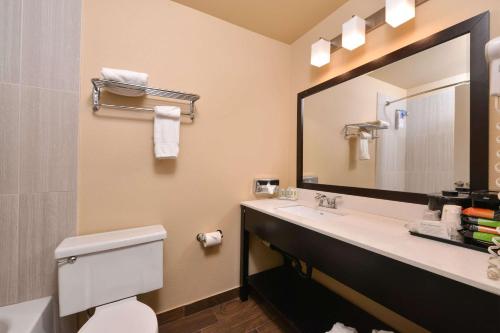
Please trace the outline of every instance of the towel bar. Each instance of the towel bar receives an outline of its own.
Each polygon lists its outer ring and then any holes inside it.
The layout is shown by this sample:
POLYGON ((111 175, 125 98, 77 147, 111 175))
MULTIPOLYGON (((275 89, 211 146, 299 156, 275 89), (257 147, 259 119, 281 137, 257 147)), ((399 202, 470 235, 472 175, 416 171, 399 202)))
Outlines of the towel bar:
POLYGON ((93 78, 91 80, 93 87, 92 97, 93 99, 93 111, 96 112, 102 107, 110 108, 133 111, 144 111, 153 112, 154 108, 140 107, 136 107, 120 105, 100 103, 100 97, 101 89, 106 87, 115 88, 128 89, 132 91, 140 91, 147 95, 155 96, 186 101, 189 102, 189 112, 182 112, 182 115, 188 116, 193 121, 195 117, 195 109, 194 104, 200 97, 199 95, 176 91, 129 84, 115 81, 93 78))
POLYGON ((346 124, 343 128, 344 139, 348 139, 351 137, 355 137, 359 136, 359 131, 364 131, 368 132, 372 135, 372 139, 376 139, 378 138, 377 133, 377 131, 383 129, 387 129, 387 127, 385 126, 377 125, 367 122, 363 123, 360 123, 346 124), (350 130, 355 130, 355 133, 350 132, 350 130))

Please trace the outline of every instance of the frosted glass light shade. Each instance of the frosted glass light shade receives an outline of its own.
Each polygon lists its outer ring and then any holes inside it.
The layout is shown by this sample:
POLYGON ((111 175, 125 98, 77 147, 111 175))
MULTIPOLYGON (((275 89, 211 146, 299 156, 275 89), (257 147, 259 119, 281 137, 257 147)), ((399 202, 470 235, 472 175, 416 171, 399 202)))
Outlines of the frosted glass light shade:
POLYGON ((415 0, 386 0, 386 7, 385 12, 386 18, 386 22, 390 25, 395 28, 408 21, 415 17, 415 0))
POLYGON ((349 50, 353 50, 365 43, 366 25, 365 20, 357 16, 354 16, 348 21, 343 24, 342 29, 342 47, 349 50))
POLYGON ((330 48, 331 42, 322 38, 316 42, 312 44, 311 49, 311 65, 318 67, 322 67, 324 65, 328 64, 330 61, 330 48))

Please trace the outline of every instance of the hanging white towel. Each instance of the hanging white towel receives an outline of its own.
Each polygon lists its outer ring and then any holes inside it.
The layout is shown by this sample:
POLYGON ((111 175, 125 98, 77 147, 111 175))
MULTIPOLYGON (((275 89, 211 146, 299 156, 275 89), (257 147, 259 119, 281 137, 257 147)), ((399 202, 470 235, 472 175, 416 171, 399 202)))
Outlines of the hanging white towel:
POLYGON ((359 150, 359 159, 362 160, 368 160, 370 159, 369 146, 369 139, 373 138, 372 137, 371 134, 363 131, 362 130, 359 134, 359 145, 360 143, 359 150))
MULTIPOLYGON (((101 75, 103 79, 141 86, 148 86, 148 74, 126 70, 109 68, 101 68, 101 75)), ((136 97, 137 96, 142 96, 146 93, 140 90, 134 89, 134 90, 125 88, 117 87, 107 87, 106 89, 111 92, 119 95, 136 97)))
POLYGON ((173 159, 177 158, 179 151, 179 145, 180 123, 181 111, 178 106, 157 106, 153 109, 155 110, 154 125, 154 145, 155 157, 158 159, 173 159))

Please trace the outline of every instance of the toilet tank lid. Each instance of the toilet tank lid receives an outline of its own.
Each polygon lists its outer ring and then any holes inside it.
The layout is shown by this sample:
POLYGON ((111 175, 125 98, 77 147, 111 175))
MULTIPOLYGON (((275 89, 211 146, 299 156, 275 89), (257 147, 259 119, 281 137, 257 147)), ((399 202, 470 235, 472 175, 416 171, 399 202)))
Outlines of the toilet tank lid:
POLYGON ((150 226, 119 230, 108 232, 98 233, 65 238, 55 250, 55 259, 60 259, 69 257, 82 255, 120 248, 145 243, 166 239, 167 235, 166 231, 162 225, 152 225, 150 226))

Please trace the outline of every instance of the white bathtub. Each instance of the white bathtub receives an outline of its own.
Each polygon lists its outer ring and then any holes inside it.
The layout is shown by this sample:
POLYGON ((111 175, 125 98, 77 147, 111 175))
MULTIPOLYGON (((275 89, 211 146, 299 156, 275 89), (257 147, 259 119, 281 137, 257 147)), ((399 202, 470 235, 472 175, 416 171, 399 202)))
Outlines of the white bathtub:
POLYGON ((0 307, 0 333, 54 333, 54 321, 52 301, 52 297, 47 297, 39 299, 2 307, 0 307))

